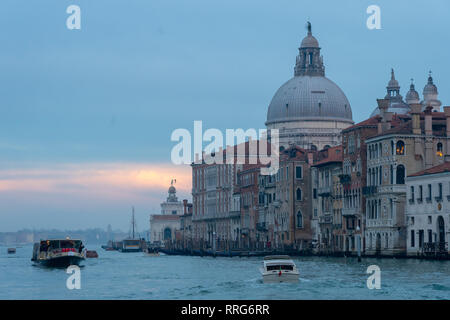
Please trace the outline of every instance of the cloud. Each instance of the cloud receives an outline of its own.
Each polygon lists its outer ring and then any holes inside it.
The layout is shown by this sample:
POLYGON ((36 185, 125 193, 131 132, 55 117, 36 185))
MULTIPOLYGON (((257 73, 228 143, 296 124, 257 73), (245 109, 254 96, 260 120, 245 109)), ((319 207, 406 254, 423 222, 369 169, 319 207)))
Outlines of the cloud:
POLYGON ((24 228, 82 228, 103 226, 110 223, 116 227, 127 229, 132 205, 136 208, 136 214, 142 230, 148 228, 149 214, 160 213, 160 203, 166 200, 168 188, 172 179, 176 179, 177 194, 179 199, 190 199, 191 185, 191 170, 189 166, 176 166, 168 164, 154 163, 149 164, 133 163, 97 163, 35 164, 31 166, 11 167, 7 169, 0 165, 0 175, 0 216, 2 223, 0 227, 1 231, 7 231, 24 228))
POLYGON ((191 171, 189 166, 178 166, 167 164, 114 163, 86 163, 80 164, 68 163, 70 164, 40 165, 36 168, 0 169, 0 191, 31 191, 47 193, 93 192, 97 193, 120 192, 124 191, 132 193, 146 191, 167 189, 172 179, 176 179, 176 186, 179 191, 189 194, 191 186, 191 171))

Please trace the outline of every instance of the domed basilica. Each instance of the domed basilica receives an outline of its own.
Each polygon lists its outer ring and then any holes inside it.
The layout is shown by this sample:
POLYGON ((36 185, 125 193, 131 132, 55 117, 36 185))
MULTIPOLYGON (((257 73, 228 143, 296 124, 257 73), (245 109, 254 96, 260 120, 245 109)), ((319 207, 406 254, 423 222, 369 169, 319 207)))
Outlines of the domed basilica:
POLYGON ((272 99, 268 109, 266 125, 268 129, 278 129, 280 146, 286 148, 293 144, 306 149, 320 149, 341 144, 341 130, 353 124, 351 106, 343 91, 332 81, 325 76, 325 68, 323 62, 323 58, 320 54, 320 48, 317 40, 312 34, 311 25, 308 21, 308 33, 301 43, 294 70, 294 76, 280 87, 272 99))

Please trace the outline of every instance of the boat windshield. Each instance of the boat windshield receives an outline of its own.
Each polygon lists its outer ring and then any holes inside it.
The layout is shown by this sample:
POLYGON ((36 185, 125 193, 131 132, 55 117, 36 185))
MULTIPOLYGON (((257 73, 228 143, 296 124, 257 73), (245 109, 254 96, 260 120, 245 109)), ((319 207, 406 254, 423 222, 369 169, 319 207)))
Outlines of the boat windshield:
POLYGON ((293 265, 267 265, 267 271, 280 270, 288 270, 292 271, 293 269, 293 265))
POLYGON ((81 240, 48 240, 46 241, 41 241, 41 251, 47 251, 48 249, 52 250, 57 249, 61 249, 72 248, 79 249, 79 248, 81 244, 81 240))

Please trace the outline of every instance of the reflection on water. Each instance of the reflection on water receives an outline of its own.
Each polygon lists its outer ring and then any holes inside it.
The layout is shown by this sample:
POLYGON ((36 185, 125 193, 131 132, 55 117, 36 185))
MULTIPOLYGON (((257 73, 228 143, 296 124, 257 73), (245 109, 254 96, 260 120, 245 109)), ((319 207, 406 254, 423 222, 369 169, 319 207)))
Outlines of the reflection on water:
POLYGON ((434 261, 391 259, 364 259, 360 264, 353 258, 300 257, 294 259, 300 271, 300 282, 294 283, 264 284, 261 280, 259 269, 262 258, 226 258, 171 256, 150 257, 140 253, 124 253, 104 251, 98 247, 87 247, 98 251, 99 259, 86 259, 81 272, 81 290, 67 290, 66 281, 69 276, 64 269, 51 269, 34 266, 30 260, 32 249, 31 245, 18 248, 16 255, 8 255, 5 247, 0 247, 0 299, 450 299, 450 261, 434 261), (381 268, 381 290, 369 290, 366 286, 367 277, 366 268, 374 263, 381 268))

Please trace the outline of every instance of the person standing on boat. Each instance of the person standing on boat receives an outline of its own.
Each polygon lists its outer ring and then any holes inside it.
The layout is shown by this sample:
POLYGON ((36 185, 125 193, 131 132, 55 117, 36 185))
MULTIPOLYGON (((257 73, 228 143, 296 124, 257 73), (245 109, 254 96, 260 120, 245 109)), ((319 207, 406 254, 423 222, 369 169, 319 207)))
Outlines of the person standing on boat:
POLYGON ((84 246, 82 242, 80 242, 79 253, 81 254, 84 248, 84 246))

